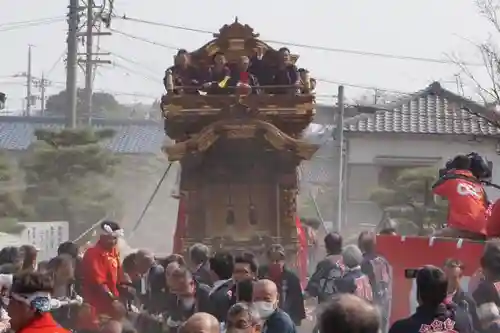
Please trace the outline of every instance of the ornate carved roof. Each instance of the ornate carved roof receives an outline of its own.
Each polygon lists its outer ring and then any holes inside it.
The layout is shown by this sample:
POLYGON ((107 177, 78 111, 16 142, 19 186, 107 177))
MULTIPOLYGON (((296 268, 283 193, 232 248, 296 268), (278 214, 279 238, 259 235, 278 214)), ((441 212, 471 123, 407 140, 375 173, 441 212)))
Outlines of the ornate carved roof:
POLYGON ((233 119, 229 120, 223 120, 217 121, 206 127, 198 134, 185 141, 163 147, 163 151, 167 154, 170 161, 177 161, 191 153, 203 153, 219 139, 223 136, 234 139, 250 139, 256 137, 259 132, 263 132, 265 140, 269 142, 276 150, 283 151, 287 150, 295 154, 302 159, 306 160, 310 159, 320 146, 299 139, 295 139, 289 136, 270 123, 261 120, 253 119, 233 119))
MULTIPOLYGON (((190 53, 193 65, 200 67, 206 66, 211 64, 213 55, 218 52, 224 53, 229 62, 233 62, 243 55, 250 57, 254 55, 257 49, 262 48, 265 53, 264 61, 271 63, 275 63, 278 58, 278 52, 268 44, 258 38, 259 34, 254 32, 253 28, 246 24, 241 24, 236 16, 234 23, 224 25, 218 32, 214 34, 214 39, 203 46, 199 49, 190 53)), ((299 55, 292 55, 293 62, 297 61, 299 55)))

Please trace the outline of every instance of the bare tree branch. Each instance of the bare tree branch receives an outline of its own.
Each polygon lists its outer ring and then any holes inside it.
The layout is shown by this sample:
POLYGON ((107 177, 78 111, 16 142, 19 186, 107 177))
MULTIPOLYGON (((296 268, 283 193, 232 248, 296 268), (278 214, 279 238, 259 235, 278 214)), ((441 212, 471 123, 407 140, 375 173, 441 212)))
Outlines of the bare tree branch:
POLYGON ((491 35, 485 42, 479 43, 470 42, 479 51, 484 67, 483 67, 488 78, 488 84, 480 82, 476 74, 474 74, 467 64, 462 61, 456 55, 449 58, 459 67, 461 71, 474 86, 478 95, 479 95, 485 105, 492 104, 500 104, 500 50, 495 41, 499 39, 500 35, 500 18, 499 14, 500 8, 500 0, 475 0, 476 5, 480 14, 490 23, 494 31, 495 36, 491 35))

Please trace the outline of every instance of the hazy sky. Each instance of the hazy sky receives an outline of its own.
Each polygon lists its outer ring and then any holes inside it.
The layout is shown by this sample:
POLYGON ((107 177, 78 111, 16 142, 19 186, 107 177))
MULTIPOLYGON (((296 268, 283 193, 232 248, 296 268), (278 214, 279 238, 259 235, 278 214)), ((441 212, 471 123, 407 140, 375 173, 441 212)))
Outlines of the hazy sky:
MULTIPOLYGON (((204 30, 215 31, 238 16, 240 22, 251 25, 265 39, 336 48, 419 57, 445 59, 447 54, 456 53, 468 61, 480 62, 474 47, 468 40, 479 42, 487 38, 489 26, 478 14, 473 0, 348 0, 313 1, 255 0, 251 2, 219 0, 204 1, 196 0, 171 1, 137 0, 115 0, 115 14, 204 30)), ((25 92, 22 79, 8 77, 27 70, 27 44, 33 44, 33 74, 39 77, 44 70, 54 84, 47 93, 54 93, 65 86, 64 62, 55 63, 65 50, 65 37, 67 25, 63 18, 67 10, 68 0, 18 0, 0 0, 0 42, 1 48, 0 89, 8 94, 9 109, 19 107, 25 92), (26 28, 15 28, 10 22, 36 20, 49 17, 61 17, 61 22, 26 28)), ((299 66, 309 68, 315 77, 349 84, 409 92, 421 89, 434 80, 441 80, 447 88, 456 91, 454 75, 460 71, 455 64, 440 64, 329 52, 295 47, 289 48, 300 55, 299 66)), ((162 78, 165 68, 171 65, 174 50, 115 35, 101 38, 102 49, 117 54, 108 57, 117 64, 100 68, 95 82, 95 88, 121 93, 117 97, 124 102, 143 101, 151 102, 163 92, 162 78), (119 57, 124 57, 140 65, 124 61, 119 57), (142 96, 132 97, 126 94, 136 94, 142 96)), ((160 43, 192 50, 200 47, 212 38, 208 35, 115 19, 111 25, 115 29, 160 43)), ((320 83, 318 89, 319 101, 333 102, 324 95, 335 95, 337 85, 320 83)), ((347 87, 346 92, 350 98, 374 91, 347 87)), ((79 76, 81 83, 84 76, 80 71, 79 76)))

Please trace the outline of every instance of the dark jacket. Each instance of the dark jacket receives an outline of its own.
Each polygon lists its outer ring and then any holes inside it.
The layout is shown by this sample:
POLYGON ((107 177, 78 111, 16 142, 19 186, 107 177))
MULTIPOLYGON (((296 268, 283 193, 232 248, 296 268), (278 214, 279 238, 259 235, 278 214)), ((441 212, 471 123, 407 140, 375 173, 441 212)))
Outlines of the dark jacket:
POLYGON ((452 298, 453 303, 457 304, 461 308, 468 313, 472 321, 474 329, 479 331, 481 328, 479 319, 477 313, 476 309, 477 305, 473 298, 463 291, 459 289, 452 298))
POLYGON ((285 312, 278 308, 273 314, 264 321, 262 328, 262 333, 297 333, 296 327, 289 315, 285 312))
POLYGON ((164 270, 163 266, 154 264, 150 269, 147 275, 146 281, 146 286, 142 287, 143 279, 134 280, 133 285, 139 298, 141 302, 149 313, 158 313, 162 312, 162 304, 164 300, 162 296, 165 290, 165 279, 164 270))
MULTIPOLYGON (((299 325, 302 320, 306 318, 303 294, 299 278, 294 272, 285 267, 282 273, 281 278, 276 284, 277 285, 280 298, 279 303, 280 308, 290 316, 295 324, 299 325)), ((269 274, 269 270, 268 266, 259 267, 259 279, 268 279, 272 280, 269 274)))
POLYGON ((171 308, 168 314, 171 320, 178 322, 182 322, 186 321, 189 317, 195 313, 202 312, 206 312, 210 313, 211 309, 211 304, 209 299, 210 287, 203 284, 197 283, 196 287, 195 298, 195 303, 192 307, 188 308, 184 308, 181 303, 181 301, 174 296, 173 300, 176 302, 176 306, 171 308))
MULTIPOLYGON (((78 311, 79 306, 65 306, 60 308, 52 310, 51 311, 52 316, 55 321, 60 325, 68 330, 73 328, 76 322, 76 318, 78 311)), ((69 299, 75 299, 77 295, 74 284, 68 285, 67 295, 69 299)))
POLYGON ((471 320, 467 313, 462 310, 454 304, 444 305, 446 304, 442 304, 436 309, 431 309, 421 306, 419 306, 414 314, 408 318, 396 321, 389 330, 389 333, 417 333, 426 331, 427 326, 429 332, 449 332, 470 333, 474 332, 471 320))
POLYGON ((212 275, 211 277, 209 262, 206 262, 201 265, 193 272, 193 276, 198 283, 204 284, 210 287, 213 286, 212 275))
POLYGON ((211 306, 209 313, 216 317, 220 323, 226 321, 228 311, 232 305, 236 304, 236 283, 231 279, 223 283, 214 290, 211 291, 209 298, 211 306))
POLYGON ((319 303, 327 301, 334 295, 337 293, 336 281, 343 276, 345 268, 342 262, 341 255, 337 254, 338 255, 329 255, 324 259, 318 263, 314 272, 309 280, 305 290, 311 297, 317 297, 319 303))

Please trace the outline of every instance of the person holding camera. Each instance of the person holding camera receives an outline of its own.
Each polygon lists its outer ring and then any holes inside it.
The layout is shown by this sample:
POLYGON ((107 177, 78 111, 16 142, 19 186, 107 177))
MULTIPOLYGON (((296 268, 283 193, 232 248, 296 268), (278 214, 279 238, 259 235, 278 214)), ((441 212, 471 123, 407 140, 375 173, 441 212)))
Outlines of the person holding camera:
POLYGON ((433 236, 442 237, 463 238, 481 240, 486 239, 486 230, 487 212, 489 205, 485 191, 480 179, 488 173, 488 167, 482 158, 474 153, 467 155, 459 155, 446 164, 446 168, 440 171, 441 175, 439 179, 433 186, 433 193, 448 200, 448 212, 447 227, 437 231, 433 236))
POLYGON ((474 332, 469 314, 452 302, 446 302, 448 291, 448 281, 446 275, 439 267, 430 266, 425 266, 418 270, 415 277, 417 290, 417 297, 419 305, 413 315, 407 318, 396 321, 389 330, 389 333, 448 332, 470 333, 474 332))

